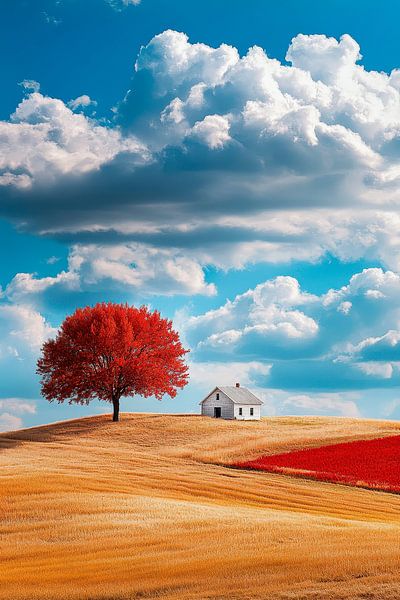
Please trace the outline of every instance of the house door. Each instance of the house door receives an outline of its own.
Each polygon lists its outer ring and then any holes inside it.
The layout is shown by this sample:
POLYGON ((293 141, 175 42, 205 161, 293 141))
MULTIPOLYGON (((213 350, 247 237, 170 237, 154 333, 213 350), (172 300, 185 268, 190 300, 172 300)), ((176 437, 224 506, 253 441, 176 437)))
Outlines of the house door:
POLYGON ((221 407, 214 407, 214 417, 217 418, 221 418, 221 407))

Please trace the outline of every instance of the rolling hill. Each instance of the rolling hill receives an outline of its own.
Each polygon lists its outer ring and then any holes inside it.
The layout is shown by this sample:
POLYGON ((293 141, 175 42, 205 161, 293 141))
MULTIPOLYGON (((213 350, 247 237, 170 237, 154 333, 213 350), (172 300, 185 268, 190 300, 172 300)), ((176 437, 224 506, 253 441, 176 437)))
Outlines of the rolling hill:
POLYGON ((121 423, 111 423, 109 415, 69 421, 0 435, 0 600, 126 600, 150 598, 173 599, 251 599, 270 598, 275 600, 358 599, 399 599, 400 580, 398 565, 400 553, 400 496, 276 474, 232 469, 228 465, 262 456, 347 441, 400 434, 400 423, 356 419, 276 417, 254 422, 232 422, 187 415, 123 414, 121 423))

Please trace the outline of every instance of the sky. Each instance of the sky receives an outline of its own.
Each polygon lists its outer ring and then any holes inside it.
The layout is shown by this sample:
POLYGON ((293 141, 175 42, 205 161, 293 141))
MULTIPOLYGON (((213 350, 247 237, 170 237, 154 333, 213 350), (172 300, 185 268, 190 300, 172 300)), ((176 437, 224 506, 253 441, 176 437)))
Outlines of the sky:
POLYGON ((64 318, 78 307, 103 301, 147 304, 172 320, 189 352, 190 384, 173 399, 123 399, 122 411, 198 412, 201 399, 216 385, 245 384, 264 400, 263 415, 302 414, 398 419, 400 415, 400 39, 396 31, 400 8, 395 1, 289 0, 284 3, 264 0, 85 0, 4 0, 1 5, 0 38, 2 81, 0 103, 0 431, 109 411, 110 406, 96 401, 84 407, 46 403, 34 368, 43 342, 55 336, 64 318))

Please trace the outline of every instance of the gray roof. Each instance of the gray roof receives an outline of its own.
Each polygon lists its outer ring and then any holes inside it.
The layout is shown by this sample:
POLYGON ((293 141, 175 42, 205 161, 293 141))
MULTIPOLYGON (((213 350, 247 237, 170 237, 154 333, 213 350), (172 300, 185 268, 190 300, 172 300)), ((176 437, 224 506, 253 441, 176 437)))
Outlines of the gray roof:
POLYGON ((216 386, 207 396, 200 404, 202 404, 213 393, 218 389, 231 399, 234 404, 253 405, 261 405, 264 403, 246 388, 242 387, 230 386, 216 386))

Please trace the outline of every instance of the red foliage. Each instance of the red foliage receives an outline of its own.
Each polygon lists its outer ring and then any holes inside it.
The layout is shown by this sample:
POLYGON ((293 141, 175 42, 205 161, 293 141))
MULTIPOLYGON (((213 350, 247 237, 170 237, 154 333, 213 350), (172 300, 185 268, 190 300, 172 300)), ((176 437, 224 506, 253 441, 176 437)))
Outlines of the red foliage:
POLYGON ((263 456, 251 461, 236 464, 237 467, 289 474, 325 481, 348 484, 363 487, 378 489, 400 493, 400 436, 394 436, 383 438, 343 443, 327 446, 290 452, 282 454, 263 456))
POLYGON ((65 319, 56 338, 44 343, 37 371, 42 377, 42 392, 47 401, 53 401, 86 404, 94 398, 114 403, 114 420, 118 420, 119 402, 120 397, 138 395, 146 397, 153 396, 160 400, 165 393, 174 398, 178 389, 186 385, 188 378, 188 370, 183 358, 187 352, 182 346, 177 332, 172 329, 172 322, 162 318, 157 311, 151 312, 145 307, 137 308, 119 304, 104 303, 80 309, 65 319))

